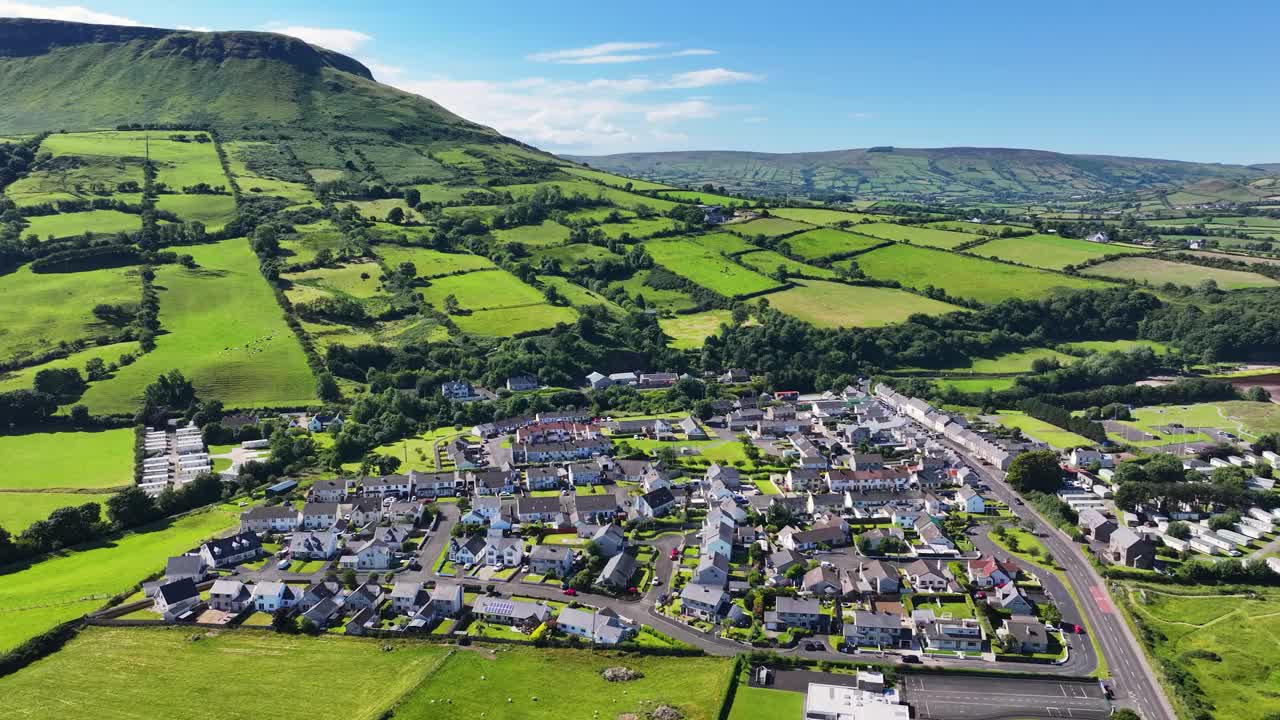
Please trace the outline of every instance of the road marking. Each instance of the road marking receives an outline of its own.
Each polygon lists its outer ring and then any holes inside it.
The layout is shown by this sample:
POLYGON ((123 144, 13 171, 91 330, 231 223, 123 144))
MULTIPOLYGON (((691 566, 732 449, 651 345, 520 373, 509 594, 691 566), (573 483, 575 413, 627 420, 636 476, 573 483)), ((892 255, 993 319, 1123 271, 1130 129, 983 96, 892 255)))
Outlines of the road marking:
POLYGON ((1103 613, 1108 614, 1114 614, 1115 610, 1111 603, 1109 596, 1104 589, 1096 585, 1091 585, 1089 589, 1090 593, 1094 600, 1098 610, 1103 613))

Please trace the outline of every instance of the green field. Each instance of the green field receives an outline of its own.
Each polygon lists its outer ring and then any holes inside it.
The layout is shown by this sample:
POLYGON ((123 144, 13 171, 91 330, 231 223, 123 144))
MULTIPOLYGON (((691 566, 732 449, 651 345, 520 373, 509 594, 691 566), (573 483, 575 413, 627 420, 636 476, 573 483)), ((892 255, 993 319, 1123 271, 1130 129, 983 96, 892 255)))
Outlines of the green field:
POLYGON ((26 218, 28 225, 21 233, 24 238, 34 236, 41 240, 66 238, 80 236, 88 233, 94 235, 114 235, 121 232, 135 232, 141 229, 142 223, 141 215, 125 213, 115 210, 87 210, 89 211, 39 216, 26 218))
POLYGON ((465 274, 433 279, 428 286, 420 290, 424 300, 439 309, 444 310, 446 296, 454 295, 462 309, 477 310, 519 307, 544 303, 545 299, 541 293, 504 270, 482 270, 465 274))
POLYGON ((1276 280, 1247 271, 1218 269, 1154 258, 1141 257, 1137 258, 1123 258, 1102 263, 1084 270, 1085 274, 1124 279, 1130 279, 1157 286, 1166 283, 1195 287, 1207 279, 1213 279, 1221 290, 1267 287, 1275 287, 1280 284, 1276 280))
POLYGON ((762 273, 771 275, 781 266, 785 268, 788 276, 798 276, 822 278, 836 278, 836 273, 831 270, 799 262, 770 250, 758 250, 738 255, 736 259, 741 263, 762 273))
POLYGON ((672 272, 708 289, 728 297, 748 295, 778 288, 779 284, 769 278, 742 267, 722 257, 717 253, 685 239, 645 241, 644 246, 654 260, 672 272))
POLYGON ((401 198, 384 198, 382 199, 353 201, 350 204, 357 208, 360 214, 364 217, 371 220, 386 220, 392 209, 399 208, 403 213, 406 221, 421 222, 423 218, 401 198))
POLYGON ((1150 252, 1145 248, 1114 244, 1095 243, 1084 240, 1045 234, 1035 234, 1022 237, 995 239, 973 248, 970 252, 981 256, 1001 259, 1026 265, 1057 270, 1109 255, 1150 252))
MULTIPOLYGON (((212 143, 182 142, 169 139, 171 133, 164 131, 102 131, 51 135, 41 144, 40 150, 57 156, 98 156, 129 159, 139 163, 148 157, 157 167, 157 181, 179 193, 184 186, 206 183, 211 186, 227 185, 227 181, 212 143)), ((188 131, 187 136, 196 134, 188 131)))
POLYGON ((996 223, 977 223, 966 221, 940 221, 927 223, 925 227, 943 230, 981 235, 983 231, 990 233, 997 233, 1006 229, 1015 232, 1021 232, 1025 233, 1031 231, 1030 227, 996 223))
POLYGON ((665 212, 680 205, 673 201, 636 194, 598 184, 584 179, 560 180, 538 183, 529 183, 494 187, 491 189, 498 192, 509 191, 515 199, 520 199, 531 194, 539 188, 553 186, 559 187, 564 195, 582 194, 590 198, 601 198, 621 208, 635 209, 643 205, 659 212, 665 212))
POLYGON ((184 195, 166 194, 158 197, 156 204, 157 209, 174 213, 183 221, 190 222, 197 221, 203 223, 207 231, 214 232, 222 230, 226 224, 235 218, 237 214, 234 197, 230 195, 184 195))
POLYGON ((1168 352, 1168 346, 1163 343, 1149 340, 1130 340, 1122 339, 1120 340, 1078 341, 1070 343, 1066 346, 1071 350, 1104 353, 1114 351, 1128 352, 1141 347, 1147 347, 1158 353, 1168 352))
POLYGON ((198 267, 192 270, 172 264, 160 267, 154 284, 159 288, 161 333, 157 337, 155 350, 140 357, 134 364, 121 368, 111 380, 92 384, 82 400, 94 413, 133 412, 142 389, 159 375, 177 368, 192 380, 202 398, 222 400, 228 407, 303 406, 315 401, 315 382, 298 339, 284 322, 283 314, 259 269, 257 259, 245 239, 232 239, 213 244, 183 248, 195 257, 198 267))
POLYGON ((1262 434, 1280 431, 1280 404, 1243 401, 1224 401, 1213 403, 1203 403, 1186 405, 1151 406, 1136 408, 1132 411, 1134 421, 1130 424, 1151 431, 1152 427, 1179 424, 1187 428, 1198 427, 1209 427, 1218 428, 1246 439, 1252 439, 1262 434))
POLYGON ((682 238, 703 246, 716 252, 730 255, 757 250, 758 246, 751 244, 738 235, 721 232, 715 232, 702 235, 682 238))
POLYGON ((1012 388, 1016 378, 1009 377, 958 378, 953 377, 934 378, 933 382, 940 386, 949 387, 959 392, 972 393, 982 393, 988 390, 995 392, 1012 388))
POLYGON ((896 289, 867 286, 855 286, 815 280, 797 281, 797 286, 768 296, 770 306, 822 328, 849 327, 877 327, 904 321, 914 314, 937 315, 964 309, 959 307, 896 289))
POLYGON ((419 191, 421 202, 445 202, 462 201, 467 194, 473 192, 488 193, 485 189, 477 186, 465 185, 420 184, 413 186, 419 191))
POLYGON ((97 303, 137 305, 141 297, 141 287, 136 268, 115 268, 72 273, 33 273, 27 265, 0 278, 0 358, 17 358, 54 349, 62 342, 88 339, 103 333, 114 332, 114 328, 98 321, 91 312, 97 303))
MULTIPOLYGON (((1213 717, 1261 720, 1272 715, 1278 705, 1276 688, 1280 687, 1280 613, 1275 612, 1280 599, 1274 588, 1245 588, 1250 594, 1220 594, 1218 588, 1187 587, 1174 590, 1126 584, 1122 591, 1126 610, 1154 632, 1145 636, 1148 649, 1154 656, 1186 671, 1194 678, 1213 717)), ((1176 693, 1170 692, 1171 699, 1181 711, 1185 710, 1176 693)))
POLYGON ((51 512, 59 508, 79 506, 86 503, 98 503, 102 510, 105 519, 105 505, 110 493, 64 493, 42 492, 18 493, 2 492, 0 496, 0 526, 15 536, 19 534, 35 521, 46 519, 51 512))
POLYGON ((669 231, 678 226, 678 222, 669 218, 656 217, 643 219, 635 218, 619 223, 605 223, 597 226, 600 231, 604 233, 607 238, 620 239, 625 235, 634 239, 643 239, 659 233, 669 231))
POLYGON ((885 243, 882 241, 856 234, 828 228, 820 228, 789 237, 784 241, 791 249, 792 254, 811 260, 860 252, 885 243))
POLYGON ((133 482, 133 462, 134 432, 129 427, 95 432, 58 432, 12 435, 0 435, 0 453, 10 470, 0 482, 0 488, 24 490, 67 489, 98 489, 130 486, 133 482))
POLYGON ((106 545, 51 558, 5 576, 5 582, 0 583, 0 654, 32 637, 102 606, 107 598, 130 589, 149 574, 162 569, 168 557, 191 549, 205 539, 232 529, 238 524, 239 507, 226 505, 184 517, 147 532, 131 533, 106 545))
POLYGON ((999 420, 1002 426, 1019 428, 1027 437, 1044 442, 1059 450, 1083 446, 1091 447, 1097 444, 1089 439, 1027 415, 1018 411, 1000 411, 999 420))
POLYGON ((777 217, 820 226, 834 226, 886 219, 888 216, 851 212, 820 208, 777 208, 770 210, 770 214, 777 217))
POLYGON ((691 308, 696 305, 694 299, 684 292, 679 290, 653 288, 645 284, 649 276, 649 270, 642 270, 636 272, 630 279, 612 282, 610 287, 620 287, 632 298, 643 297, 647 306, 655 307, 660 310, 677 311, 691 308))
POLYGON ((611 312, 619 314, 625 312, 622 308, 598 293, 575 283, 564 277, 541 275, 536 278, 541 282, 553 286, 572 306, 581 307, 596 305, 603 306, 611 312))
POLYGON ((779 217, 766 217, 743 223, 734 223, 721 226, 725 230, 747 237, 754 237, 762 235, 768 237, 775 237, 801 231, 810 228, 808 224, 794 221, 779 217))
POLYGON ((464 333, 496 337, 503 337, 549 329, 560 323, 574 323, 579 315, 571 308, 542 304, 510 308, 475 311, 468 315, 456 316, 452 319, 464 333))
POLYGON ((1040 359, 1055 359, 1065 365, 1076 361, 1075 357, 1046 348, 1031 348, 1025 350, 1004 354, 994 358, 973 358, 969 365, 964 367, 949 368, 944 372, 953 373, 967 372, 977 374, 1006 374, 1031 372, 1034 361, 1040 359))
POLYGON ((670 346, 682 350, 702 348, 705 338, 717 334, 722 324, 732 324, 732 313, 727 310, 711 310, 698 313, 679 315, 669 318, 660 318, 659 323, 664 333, 672 338, 670 346))
POLYGON ((236 141, 224 143, 223 147, 227 155, 231 173, 237 180, 243 194, 248 197, 259 196, 274 196, 283 198, 297 204, 315 204, 315 194, 302 182, 283 180, 252 171, 247 166, 244 158, 254 151, 275 150, 269 143, 236 141))
POLYGON ((101 359, 108 365, 115 362, 125 353, 138 354, 139 344, 135 342, 123 342, 113 344, 89 347, 89 348, 43 364, 0 373, 0 392, 32 388, 36 373, 46 369, 79 369, 84 376, 84 367, 89 360, 96 358, 101 359))
POLYGON ((579 264, 589 265, 607 258, 619 258, 604 247, 583 243, 571 244, 542 248, 532 253, 535 262, 540 262, 544 258, 551 258, 566 266, 571 266, 579 264))
POLYGON ((985 303, 996 303, 1009 298, 1036 299, 1049 295, 1060 289, 1102 288, 1109 285, 1101 281, 1067 276, 1036 269, 1019 267, 955 254, 942 254, 936 250, 904 245, 897 245, 870 251, 855 258, 857 266, 872 278, 896 281, 919 290, 931 286, 940 287, 953 296, 973 299, 985 303))
MULTIPOLYGON (((382 292, 379 278, 383 275, 382 268, 372 262, 349 262, 342 265, 322 267, 287 275, 286 278, 297 287, 310 287, 332 292, 348 295, 354 298, 367 299, 379 296, 382 292)), ((292 288, 289 295, 292 302, 316 296, 314 292, 292 288)))
POLYGON ((638 179, 630 178, 576 166, 566 166, 559 168, 568 173, 613 187, 626 189, 629 184, 631 190, 641 191, 669 189, 670 186, 638 179))
POLYGON ((491 232, 497 242, 505 244, 514 242, 537 247, 560 244, 569 239, 570 229, 551 220, 547 220, 538 225, 523 226, 506 229, 496 229, 491 232))
POLYGON ((981 236, 936 229, 917 225, 913 226, 886 223, 861 224, 853 229, 858 233, 880 238, 946 249, 950 249, 962 244, 978 240, 981 236))
POLYGON ((401 263, 410 262, 414 264, 419 278, 432 278, 451 274, 462 271, 494 268, 492 261, 485 257, 468 253, 444 252, 427 248, 393 245, 378 245, 375 251, 389 269, 396 270, 401 263))
POLYGON ((659 197, 708 205, 719 205, 729 207, 740 206, 744 207, 753 204, 752 201, 719 194, 690 190, 665 190, 654 193, 659 197))

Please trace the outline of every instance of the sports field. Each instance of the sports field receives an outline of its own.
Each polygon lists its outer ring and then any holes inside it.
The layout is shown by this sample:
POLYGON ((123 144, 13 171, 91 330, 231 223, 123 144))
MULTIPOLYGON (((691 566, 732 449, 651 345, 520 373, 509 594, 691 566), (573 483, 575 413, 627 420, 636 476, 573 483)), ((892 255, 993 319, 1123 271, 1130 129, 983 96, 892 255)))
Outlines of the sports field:
POLYGON ((780 285, 769 278, 742 267, 722 257, 716 252, 689 241, 676 239, 646 241, 643 245, 655 261, 669 270, 703 287, 728 297, 747 295, 776 288, 780 285))
POLYGON ((1195 287, 1209 278, 1215 281, 1219 289, 1226 290, 1267 287, 1275 287, 1280 284, 1276 280, 1247 271, 1219 269, 1147 257, 1112 260, 1086 269, 1084 274, 1126 279, 1131 279, 1157 286, 1166 283, 1195 287))
POLYGON ((904 245, 894 245, 865 253, 854 258, 858 266, 871 278, 897 281, 912 288, 923 289, 929 286, 940 287, 953 296, 972 299, 984 303, 996 303, 1009 298, 1030 299, 1041 298, 1061 289, 1104 288, 1110 284, 1097 280, 1067 276, 1036 269, 1019 267, 955 254, 943 254, 936 250, 904 245))
MULTIPOLYGON (((0 457, 4 458, 8 471, 0 479, 0 488, 26 490, 63 489, 95 489, 125 487, 133 483, 133 460, 134 432, 130 427, 92 432, 59 432, 0 435, 0 457)), ((6 502, 0 494, 0 503, 6 502)))
POLYGON ((1022 237, 995 239, 973 248, 970 252, 986 257, 997 258, 1026 265, 1058 270, 1070 265, 1075 265, 1109 255, 1149 252, 1150 249, 1109 243, 1095 243, 1084 240, 1045 234, 1035 234, 1022 237))
POLYGON ((947 249, 969 242, 980 239, 977 235, 947 231, 916 225, 900 225, 889 223, 867 223, 852 229, 858 233, 880 238, 947 249))
POLYGON ((768 295, 770 306, 822 328, 849 327, 877 327, 904 321, 914 314, 937 315, 964 309, 897 289, 866 286, 854 286, 816 280, 796 281, 796 287, 768 295))
POLYGON ((820 208, 779 208, 770 210, 770 214, 776 217, 822 226, 834 226, 886 219, 889 216, 877 215, 820 208))
POLYGON ((315 382, 298 339, 284 322, 283 312, 258 268, 258 261, 245 239, 232 239, 213 244, 182 248, 195 258, 198 268, 190 269, 171 264, 159 268, 155 282, 159 290, 161 334, 157 336, 155 350, 140 357, 134 364, 120 368, 112 379, 91 385, 82 400, 94 413, 135 412, 137 400, 145 386, 170 369, 180 369, 193 381, 202 398, 222 400, 229 407, 302 406, 315 401, 315 382))
POLYGON ((531 225, 505 229, 496 229, 491 231, 497 243, 517 243, 537 247, 561 244, 569 238, 570 229, 551 220, 547 220, 538 225, 531 225))
POLYGON ((799 262, 770 250, 758 250, 739 255, 735 258, 740 262, 764 274, 772 275, 781 266, 785 268, 788 276, 800 276, 822 278, 836 278, 836 273, 832 270, 799 262))
POLYGON ((494 264, 487 258, 469 253, 445 252, 427 248, 384 244, 376 247, 375 252, 392 271, 396 270, 402 263, 409 262, 414 263, 418 278, 432 278, 451 274, 456 272, 495 268, 494 264))
POLYGON ((670 346, 679 349, 700 349, 708 336, 717 334, 722 323, 732 325, 732 313, 727 310, 711 310, 702 312, 659 319, 659 324, 665 334, 671 337, 670 346))
POLYGON ((115 210, 87 210, 89 211, 38 216, 26 218, 28 224, 21 234, 23 238, 34 236, 41 240, 76 237, 88 233, 95 236, 106 235, 114 235, 121 232, 135 232, 141 229, 142 223, 141 215, 126 213, 115 210))
POLYGON ((743 223, 735 223, 722 226, 726 230, 747 237, 753 237, 761 235, 768 237, 775 237, 805 230, 811 227, 807 224, 779 217, 766 217, 743 223))
POLYGON ((1015 427, 1021 430, 1027 437, 1047 443, 1052 447, 1059 450, 1085 446, 1091 447, 1097 444, 1089 439, 1033 417, 1028 416, 1020 411, 1000 411, 999 418, 1000 424, 1006 427, 1015 427))
POLYGON ((91 311, 96 304, 127 304, 135 307, 141 299, 141 282, 136 268, 118 268, 69 273, 32 273, 29 265, 0 277, 0 358, 10 358, 43 352, 57 347, 60 342, 91 338, 102 334, 116 332, 115 328, 98 321, 91 311))
POLYGON ((783 241, 790 247, 792 254, 811 260, 826 258, 860 252, 885 243, 883 241, 852 233, 828 228, 819 228, 790 237, 783 241))

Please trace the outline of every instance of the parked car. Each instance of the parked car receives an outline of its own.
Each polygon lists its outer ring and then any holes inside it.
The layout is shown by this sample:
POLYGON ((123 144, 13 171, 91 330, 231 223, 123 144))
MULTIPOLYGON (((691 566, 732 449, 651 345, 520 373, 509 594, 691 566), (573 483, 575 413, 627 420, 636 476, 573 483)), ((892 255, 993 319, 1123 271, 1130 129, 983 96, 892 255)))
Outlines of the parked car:
POLYGON ((283 570, 287 570, 291 564, 291 560, 286 558, 286 559, 280 561, 277 565, 278 569, 283 570))
POLYGON ((674 560, 678 559, 679 555, 678 549, 672 548, 670 555, 670 560, 674 560))
POLYGON ((661 580, 656 577, 652 578, 650 585, 655 587, 661 585, 661 580))
POLYGON ((809 651, 820 651, 825 649, 822 643, 815 641, 808 641, 803 644, 803 649, 809 651))
POLYGON ((573 588, 568 588, 563 590, 563 594, 567 596, 577 596, 577 591, 573 588))
POLYGON ((901 658, 903 663, 912 664, 917 664, 921 663, 920 657, 916 655, 905 655, 901 658))

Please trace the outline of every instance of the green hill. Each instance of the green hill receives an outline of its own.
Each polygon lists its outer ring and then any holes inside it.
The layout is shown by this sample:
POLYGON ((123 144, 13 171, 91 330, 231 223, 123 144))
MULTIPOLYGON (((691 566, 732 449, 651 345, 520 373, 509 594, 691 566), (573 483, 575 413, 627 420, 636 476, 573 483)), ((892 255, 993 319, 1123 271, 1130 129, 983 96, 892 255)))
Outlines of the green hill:
POLYGON ((881 147, 820 152, 781 154, 728 151, 700 151, 620 154, 604 156, 566 156, 570 159, 609 171, 677 185, 698 186, 708 182, 740 192, 771 196, 854 197, 942 201, 1021 201, 1035 199, 1066 199, 1157 188, 1173 188, 1210 179, 1244 181, 1264 175, 1264 171, 1252 167, 1098 155, 1074 155, 1035 150, 965 147, 922 149, 881 147))

